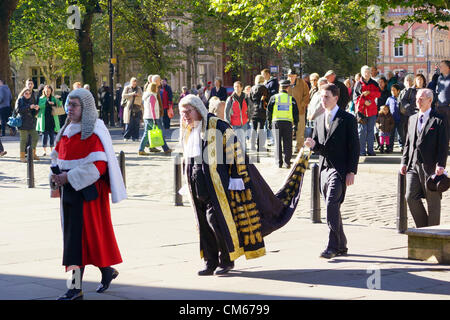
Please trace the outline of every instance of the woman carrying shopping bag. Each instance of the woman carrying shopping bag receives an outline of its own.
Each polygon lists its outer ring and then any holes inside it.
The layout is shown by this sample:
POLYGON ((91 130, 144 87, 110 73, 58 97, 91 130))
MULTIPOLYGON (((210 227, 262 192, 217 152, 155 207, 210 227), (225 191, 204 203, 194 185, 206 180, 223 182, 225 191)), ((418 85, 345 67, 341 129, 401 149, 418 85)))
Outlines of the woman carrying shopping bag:
MULTIPOLYGON (((151 147, 149 143, 149 130, 153 130, 156 125, 159 129, 163 128, 162 121, 163 109, 160 105, 157 98, 158 92, 156 83, 151 83, 147 88, 143 95, 144 107, 144 133, 140 143, 138 155, 146 156, 151 154, 145 152, 145 147, 149 148, 150 152, 160 152, 159 148, 151 147)), ((173 150, 168 147, 164 139, 164 143, 162 146, 165 154, 170 154, 173 150)))

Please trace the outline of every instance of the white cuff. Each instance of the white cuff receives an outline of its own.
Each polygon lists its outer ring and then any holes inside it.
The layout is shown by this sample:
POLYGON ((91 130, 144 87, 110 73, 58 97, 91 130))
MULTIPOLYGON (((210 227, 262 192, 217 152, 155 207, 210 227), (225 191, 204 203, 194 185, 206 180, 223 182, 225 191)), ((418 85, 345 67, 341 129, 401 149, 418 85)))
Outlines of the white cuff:
POLYGON ((79 166, 71 170, 67 173, 67 177, 69 182, 76 191, 78 191, 92 184, 97 181, 101 177, 97 168, 93 163, 83 165, 79 166))
POLYGON ((243 180, 240 178, 230 178, 228 189, 229 190, 244 190, 245 188, 243 180))

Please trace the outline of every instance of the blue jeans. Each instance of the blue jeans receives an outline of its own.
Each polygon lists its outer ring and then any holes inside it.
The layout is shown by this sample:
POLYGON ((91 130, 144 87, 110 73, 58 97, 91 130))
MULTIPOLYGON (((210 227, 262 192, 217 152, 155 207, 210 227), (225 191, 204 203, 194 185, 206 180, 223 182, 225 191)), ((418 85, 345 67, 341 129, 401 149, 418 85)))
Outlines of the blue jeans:
MULTIPOLYGON (((144 151, 145 147, 149 147, 148 132, 150 130, 153 128, 154 120, 152 119, 144 119, 144 133, 141 139, 140 145, 139 147, 139 151, 144 151)), ((156 124, 159 128, 159 129, 163 130, 163 125, 161 119, 156 119, 156 124)), ((162 147, 164 151, 167 151, 169 148, 164 138, 164 144, 162 147)))
POLYGON ((367 150, 367 154, 373 154, 374 152, 373 145, 374 147, 374 132, 375 124, 377 116, 375 114, 374 116, 368 117, 367 118, 367 123, 365 124, 358 123, 358 131, 360 143, 360 155, 366 155, 366 150, 367 150), (366 148, 367 145, 367 149, 366 148))
POLYGON ((248 123, 247 124, 240 126, 232 126, 233 129, 242 147, 243 152, 245 153, 246 151, 246 143, 247 131, 249 126, 248 123))

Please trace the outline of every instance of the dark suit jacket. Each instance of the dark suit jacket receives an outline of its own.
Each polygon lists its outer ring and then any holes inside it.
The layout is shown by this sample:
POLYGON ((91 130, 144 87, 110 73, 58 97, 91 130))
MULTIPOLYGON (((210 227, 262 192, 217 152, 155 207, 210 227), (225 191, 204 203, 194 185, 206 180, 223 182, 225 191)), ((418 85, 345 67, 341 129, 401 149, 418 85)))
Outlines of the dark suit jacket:
MULTIPOLYGON (((431 110, 429 118, 420 134, 416 143, 418 151, 423 159, 424 169, 428 175, 432 175, 435 170, 437 164, 442 167, 446 166, 448 151, 448 134, 443 117, 433 110, 431 110)), ((408 170, 412 165, 413 154, 415 150, 414 143, 417 133, 417 124, 419 117, 419 113, 409 116, 408 131, 402 158, 402 164, 407 166, 408 170)))
POLYGON ((344 183, 348 173, 352 172, 356 174, 359 158, 359 140, 357 128, 357 123, 355 117, 339 108, 331 125, 328 135, 326 135, 325 124, 325 112, 316 118, 314 131, 312 137, 316 143, 313 151, 319 154, 319 170, 321 171, 323 167, 325 159, 336 169, 344 183))

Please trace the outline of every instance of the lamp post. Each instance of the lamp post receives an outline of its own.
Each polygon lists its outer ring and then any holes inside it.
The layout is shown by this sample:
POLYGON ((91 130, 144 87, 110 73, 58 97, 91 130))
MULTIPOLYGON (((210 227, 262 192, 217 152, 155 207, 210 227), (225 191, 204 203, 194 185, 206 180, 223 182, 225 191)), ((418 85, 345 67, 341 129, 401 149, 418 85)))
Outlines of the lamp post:
MULTIPOLYGON (((109 74, 109 78, 110 102, 109 108, 110 112, 110 118, 114 119, 114 66, 115 60, 113 57, 113 19, 112 0, 108 0, 108 4, 109 24, 110 48, 109 74)), ((114 124, 109 121, 110 125, 114 124)))
POLYGON ((437 25, 436 25, 431 29, 430 34, 428 34, 428 30, 426 31, 427 37, 427 61, 426 59, 427 65, 427 81, 430 81, 430 77, 429 77, 431 70, 431 62, 429 59, 430 49, 430 44, 432 41, 432 34, 435 27, 436 29, 437 25))

